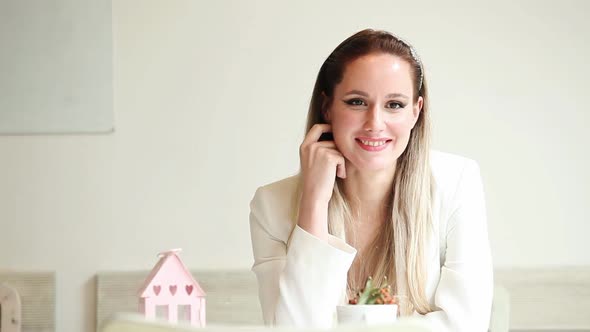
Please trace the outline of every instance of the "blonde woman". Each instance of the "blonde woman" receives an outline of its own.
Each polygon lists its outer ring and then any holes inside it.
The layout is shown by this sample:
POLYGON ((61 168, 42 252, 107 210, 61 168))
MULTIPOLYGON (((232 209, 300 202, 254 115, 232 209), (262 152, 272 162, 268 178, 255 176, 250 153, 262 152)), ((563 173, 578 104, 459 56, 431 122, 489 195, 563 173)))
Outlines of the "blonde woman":
POLYGON ((251 203, 250 222, 254 260, 253 270, 258 278, 260 300, 266 324, 324 327, 333 326, 336 306, 344 303, 362 287, 369 275, 378 283, 386 278, 395 286, 393 292, 408 299, 401 309, 401 316, 422 316, 439 331, 487 331, 490 318, 493 288, 492 263, 489 245, 483 189, 478 166, 474 161, 463 157, 430 150, 430 121, 427 88, 423 65, 415 51, 409 44, 387 32, 367 29, 359 32, 344 41, 330 54, 319 71, 309 109, 306 135, 300 147, 301 174, 258 188, 251 203))

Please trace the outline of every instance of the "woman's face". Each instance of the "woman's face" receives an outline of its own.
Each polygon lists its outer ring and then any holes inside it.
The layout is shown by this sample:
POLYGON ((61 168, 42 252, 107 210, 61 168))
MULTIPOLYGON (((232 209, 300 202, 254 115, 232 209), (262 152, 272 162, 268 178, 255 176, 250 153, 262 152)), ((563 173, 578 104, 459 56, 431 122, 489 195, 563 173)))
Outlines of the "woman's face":
POLYGON ((423 102, 420 96, 416 104, 412 104, 413 88, 410 64, 398 57, 388 54, 380 53, 366 55, 355 60, 346 66, 342 81, 334 89, 331 105, 324 115, 332 127, 335 142, 338 149, 348 161, 347 169, 352 166, 358 169, 375 171, 393 167, 408 144, 410 133, 418 118, 423 102))

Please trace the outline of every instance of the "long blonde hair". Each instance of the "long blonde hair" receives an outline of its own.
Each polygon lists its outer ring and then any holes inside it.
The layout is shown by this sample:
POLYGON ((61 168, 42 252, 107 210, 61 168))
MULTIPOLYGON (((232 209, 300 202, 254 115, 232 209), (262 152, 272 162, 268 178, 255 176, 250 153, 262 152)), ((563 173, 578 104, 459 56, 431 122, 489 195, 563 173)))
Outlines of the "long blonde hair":
MULTIPOLYGON (((381 282, 386 278, 393 283, 395 294, 407 296, 406 306, 401 308, 401 315, 409 315, 414 310, 422 314, 436 310, 426 298, 425 289, 427 277, 426 272, 426 247, 432 227, 432 193, 434 182, 429 165, 430 141, 430 116, 428 108, 428 95, 423 69, 409 45, 386 31, 378 31, 367 29, 354 34, 341 43, 324 62, 318 74, 311 100, 307 120, 306 133, 316 123, 325 123, 321 110, 331 103, 334 87, 342 80, 345 66, 356 58, 372 53, 388 53, 402 58, 411 65, 414 85, 414 104, 418 101, 419 96, 423 96, 423 108, 415 125, 411 132, 407 147, 397 160, 393 186, 391 189, 389 205, 392 211, 368 252, 363 265, 376 282, 381 282), (329 98, 326 102, 322 93, 329 98)), ((349 235, 355 236, 354 217, 349 202, 342 189, 342 180, 337 177, 328 210, 329 233, 344 239, 349 235)), ((349 273, 349 281, 355 278, 352 269, 349 273)), ((300 206, 297 202, 295 211, 296 215, 300 206)))

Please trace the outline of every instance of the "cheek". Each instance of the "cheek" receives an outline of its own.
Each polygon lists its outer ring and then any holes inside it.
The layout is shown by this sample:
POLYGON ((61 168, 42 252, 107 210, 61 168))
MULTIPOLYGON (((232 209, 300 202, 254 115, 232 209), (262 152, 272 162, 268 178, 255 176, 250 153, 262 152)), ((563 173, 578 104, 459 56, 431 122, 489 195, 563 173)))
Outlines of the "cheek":
POLYGON ((414 118, 411 112, 405 112, 401 114, 397 114, 397 116, 393 116, 387 121, 390 126, 390 127, 394 128, 398 131, 404 132, 408 131, 407 132, 411 131, 414 126, 414 118))
POLYGON ((341 132, 347 132, 351 130, 356 130, 359 125, 359 120, 353 116, 349 114, 343 113, 334 118, 331 123, 333 131, 337 134, 341 132))
POLYGON ((352 116, 348 115, 340 115, 332 120, 331 124, 335 143, 338 150, 342 152, 348 151, 350 148, 350 146, 355 144, 357 144, 350 140, 350 137, 359 132, 359 121, 352 116))
POLYGON ((400 117, 393 117, 388 120, 387 123, 389 129, 396 134, 401 135, 409 135, 409 133, 413 127, 413 121, 411 117, 409 116, 402 116, 400 117))

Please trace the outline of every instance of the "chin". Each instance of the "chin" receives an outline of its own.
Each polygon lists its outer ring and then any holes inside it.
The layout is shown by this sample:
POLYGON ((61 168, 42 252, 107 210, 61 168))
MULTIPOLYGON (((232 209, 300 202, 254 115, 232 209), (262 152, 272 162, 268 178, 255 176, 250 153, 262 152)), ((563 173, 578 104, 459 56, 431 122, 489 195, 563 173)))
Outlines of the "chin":
POLYGON ((363 171, 376 172, 395 168, 395 160, 384 161, 371 161, 371 162, 356 160, 358 161, 352 161, 352 163, 359 171, 363 171))

